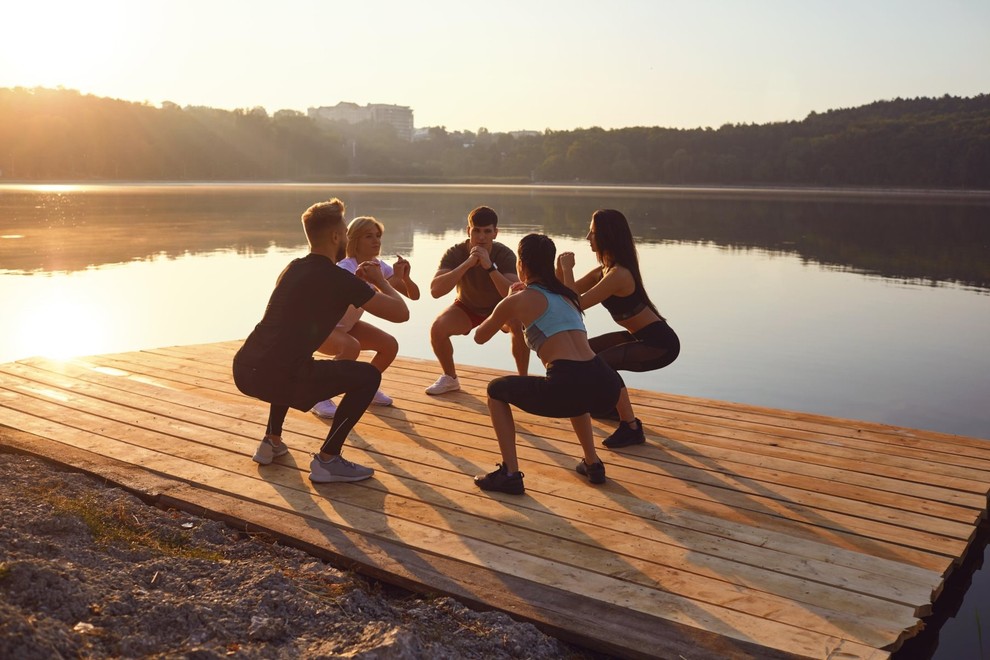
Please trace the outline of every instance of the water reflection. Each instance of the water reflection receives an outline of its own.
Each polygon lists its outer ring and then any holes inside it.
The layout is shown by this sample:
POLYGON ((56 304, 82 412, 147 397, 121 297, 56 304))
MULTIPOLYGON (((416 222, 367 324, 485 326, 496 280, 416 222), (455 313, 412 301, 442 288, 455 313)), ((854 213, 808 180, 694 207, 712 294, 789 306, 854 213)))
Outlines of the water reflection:
POLYGON ((990 222, 990 197, 978 196, 967 199, 778 195, 756 194, 743 191, 666 191, 620 188, 555 188, 448 186, 176 185, 172 186, 68 186, 0 187, 0 269, 17 272, 74 271, 112 263, 230 250, 243 254, 264 253, 269 247, 294 248, 304 244, 297 217, 310 203, 334 194, 346 199, 351 217, 370 213, 387 223, 390 249, 409 251, 415 234, 440 235, 461 225, 471 207, 484 202, 498 209, 503 226, 522 232, 536 228, 554 236, 580 238, 585 235, 592 210, 603 206, 622 209, 643 242, 689 242, 789 255, 830 268, 935 285, 949 283, 984 290, 990 289, 990 222))

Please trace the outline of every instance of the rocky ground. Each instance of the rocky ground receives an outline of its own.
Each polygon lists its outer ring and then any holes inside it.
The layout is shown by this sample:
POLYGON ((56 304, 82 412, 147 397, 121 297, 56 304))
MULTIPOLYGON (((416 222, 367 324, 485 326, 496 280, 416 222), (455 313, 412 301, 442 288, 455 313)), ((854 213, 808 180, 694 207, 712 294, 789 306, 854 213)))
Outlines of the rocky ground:
POLYGON ((168 658, 519 658, 590 659, 603 657, 567 645, 501 613, 472 611, 450 598, 429 599, 402 592, 337 569, 301 551, 242 533, 218 522, 149 506, 124 490, 105 486, 100 480, 26 456, 0 451, 0 657, 20 660, 79 657, 168 658))

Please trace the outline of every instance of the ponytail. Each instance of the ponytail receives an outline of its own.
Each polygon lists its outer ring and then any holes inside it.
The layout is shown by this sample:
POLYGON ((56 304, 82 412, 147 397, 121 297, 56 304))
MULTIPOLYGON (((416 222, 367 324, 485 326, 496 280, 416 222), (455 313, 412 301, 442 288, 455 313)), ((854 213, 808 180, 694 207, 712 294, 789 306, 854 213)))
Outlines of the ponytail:
POLYGON ((580 313, 585 314, 581 308, 579 295, 558 279, 555 272, 554 261, 556 254, 555 244, 547 235, 533 233, 525 236, 520 240, 518 247, 518 256, 529 274, 548 290, 564 297, 573 303, 580 313))

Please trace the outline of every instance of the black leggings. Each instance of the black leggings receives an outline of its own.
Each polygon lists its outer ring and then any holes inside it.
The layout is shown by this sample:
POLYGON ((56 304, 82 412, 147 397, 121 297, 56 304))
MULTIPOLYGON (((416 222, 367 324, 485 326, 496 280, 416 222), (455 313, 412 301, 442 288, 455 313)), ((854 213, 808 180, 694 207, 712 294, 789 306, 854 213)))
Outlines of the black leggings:
POLYGON ((260 370, 235 361, 233 370, 235 383, 241 392, 271 403, 266 433, 280 437, 284 421, 290 406, 306 412, 319 402, 343 393, 343 397, 338 407, 326 439, 321 447, 321 452, 333 455, 340 453, 344 440, 369 406, 380 384, 381 376, 377 369, 368 363, 348 360, 312 360, 289 378, 268 375, 260 370))
POLYGON ((651 371, 662 368, 670 364, 678 357, 680 350, 680 343, 677 335, 663 319, 649 325, 634 333, 619 331, 597 336, 589 339, 590 346, 612 369, 639 372, 651 371))
POLYGON ((527 412, 545 417, 564 418, 576 417, 588 413, 603 413, 614 408, 624 383, 619 375, 597 356, 589 361, 557 360, 548 364, 546 377, 530 376, 506 376, 494 379, 489 384, 487 390, 489 397, 515 406, 527 412))

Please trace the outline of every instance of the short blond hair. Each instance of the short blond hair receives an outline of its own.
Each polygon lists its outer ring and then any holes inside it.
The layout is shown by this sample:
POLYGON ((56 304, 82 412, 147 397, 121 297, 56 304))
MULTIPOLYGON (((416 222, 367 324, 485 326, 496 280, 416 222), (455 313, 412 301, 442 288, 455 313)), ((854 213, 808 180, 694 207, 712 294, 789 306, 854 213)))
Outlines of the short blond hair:
POLYGON ((343 202, 337 198, 332 198, 327 201, 314 204, 303 212, 301 219, 307 239, 312 246, 313 239, 333 230, 343 229, 343 220, 346 208, 343 202))
POLYGON ((352 257, 356 256, 356 245, 360 234, 371 226, 375 226, 383 235, 385 226, 379 221, 373 217, 369 216, 359 216, 351 221, 347 227, 346 257, 352 257))

